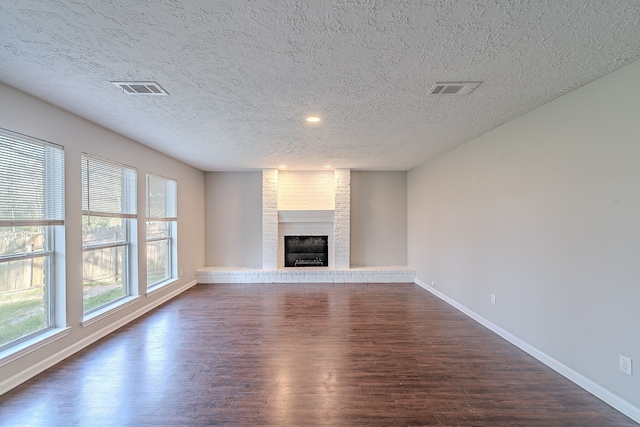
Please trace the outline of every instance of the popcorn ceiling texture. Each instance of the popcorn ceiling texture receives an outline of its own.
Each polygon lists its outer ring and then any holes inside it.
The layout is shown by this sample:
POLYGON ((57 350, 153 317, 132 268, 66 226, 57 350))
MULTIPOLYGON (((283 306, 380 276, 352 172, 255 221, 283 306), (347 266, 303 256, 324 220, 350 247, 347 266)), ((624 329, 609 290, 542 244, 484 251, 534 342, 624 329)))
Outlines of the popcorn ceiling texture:
POLYGON ((321 169, 323 165, 364 170, 407 170, 565 93, 636 60, 640 54, 640 3, 636 0, 455 0, 342 1, 294 0, 182 0, 117 0, 69 1, 3 0, 0 4, 0 80, 22 90, 204 170, 273 169, 283 162, 298 169, 321 169), (485 82, 467 97, 426 97, 430 85, 441 80, 480 80, 485 82), (109 82, 113 80, 155 80, 171 95, 167 97, 126 96, 109 82), (308 127, 302 119, 313 112, 323 116, 322 126, 308 127))

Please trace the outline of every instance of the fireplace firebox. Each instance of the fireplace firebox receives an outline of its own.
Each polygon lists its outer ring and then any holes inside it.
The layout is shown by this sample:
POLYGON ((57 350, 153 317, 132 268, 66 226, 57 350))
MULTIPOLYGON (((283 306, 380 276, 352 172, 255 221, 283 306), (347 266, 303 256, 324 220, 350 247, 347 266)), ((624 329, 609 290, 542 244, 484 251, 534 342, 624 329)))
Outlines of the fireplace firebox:
POLYGON ((328 236, 284 236, 284 267, 328 267, 328 236))

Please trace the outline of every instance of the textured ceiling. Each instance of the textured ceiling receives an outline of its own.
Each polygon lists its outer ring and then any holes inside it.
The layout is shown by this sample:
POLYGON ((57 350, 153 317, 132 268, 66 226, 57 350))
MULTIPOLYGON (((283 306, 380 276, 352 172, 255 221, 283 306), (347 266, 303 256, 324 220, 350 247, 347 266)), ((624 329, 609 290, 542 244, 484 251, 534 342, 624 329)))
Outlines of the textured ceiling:
POLYGON ((365 170, 407 170, 567 92, 640 58, 640 2, 636 0, 421 0, 161 0, 1 0, 0 5, 0 80, 203 170, 235 170, 277 167, 285 163, 292 169, 316 169, 326 165, 365 170), (115 80, 157 81, 171 96, 128 96, 110 83, 115 80), (484 81, 468 96, 426 96, 435 81, 484 81), (313 112, 323 118, 321 126, 307 126, 303 118, 313 112))

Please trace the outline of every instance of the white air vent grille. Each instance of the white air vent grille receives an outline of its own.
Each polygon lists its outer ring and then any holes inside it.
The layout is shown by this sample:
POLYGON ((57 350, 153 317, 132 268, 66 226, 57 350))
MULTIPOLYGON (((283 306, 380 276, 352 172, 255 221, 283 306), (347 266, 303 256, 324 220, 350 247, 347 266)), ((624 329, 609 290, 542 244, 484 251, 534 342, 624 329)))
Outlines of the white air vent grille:
POLYGON ((117 81, 113 81, 112 84, 122 89, 124 93, 131 95, 136 95, 165 96, 169 94, 157 83, 155 82, 133 82, 117 81))
POLYGON ((436 82, 431 88, 428 93, 430 95, 465 95, 470 93, 479 86, 482 82, 436 82))

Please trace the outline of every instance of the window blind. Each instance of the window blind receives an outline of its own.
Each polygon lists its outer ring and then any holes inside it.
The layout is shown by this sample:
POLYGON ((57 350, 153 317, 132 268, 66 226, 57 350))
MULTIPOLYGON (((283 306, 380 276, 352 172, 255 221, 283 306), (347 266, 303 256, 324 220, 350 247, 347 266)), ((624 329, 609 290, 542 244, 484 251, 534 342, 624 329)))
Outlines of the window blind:
POLYGON ((82 159, 82 209, 84 215, 130 218, 135 218, 136 214, 136 169, 97 158, 83 152, 82 159))
POLYGON ((177 220, 176 205, 177 181, 152 174, 147 174, 147 204, 146 208, 147 212, 147 220, 152 221, 173 221, 177 220))
POLYGON ((61 147, 38 140, 34 140, 17 134, 0 132, 0 226, 60 225, 64 224, 64 152, 61 147))

